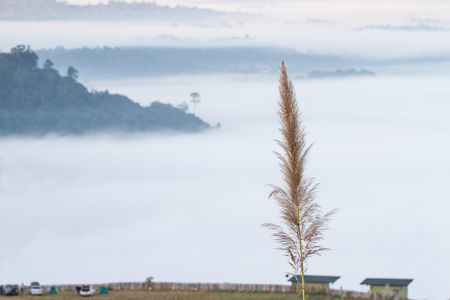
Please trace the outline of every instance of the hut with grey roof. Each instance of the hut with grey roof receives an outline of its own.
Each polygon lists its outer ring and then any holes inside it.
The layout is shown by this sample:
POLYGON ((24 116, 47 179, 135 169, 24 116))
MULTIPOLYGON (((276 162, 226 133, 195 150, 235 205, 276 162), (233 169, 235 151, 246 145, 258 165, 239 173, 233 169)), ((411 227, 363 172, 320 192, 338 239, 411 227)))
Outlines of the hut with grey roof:
MULTIPOLYGON (((306 287, 314 288, 329 289, 331 284, 333 283, 341 277, 339 276, 327 276, 309 275, 305 275, 304 278, 306 283, 306 287)), ((292 283, 292 284, 296 284, 301 283, 301 275, 296 275, 291 277, 288 281, 292 283)))
POLYGON ((385 296, 390 296, 403 298, 408 299, 408 286, 414 279, 405 279, 383 278, 366 278, 360 285, 370 285, 370 292, 384 295, 385 296))

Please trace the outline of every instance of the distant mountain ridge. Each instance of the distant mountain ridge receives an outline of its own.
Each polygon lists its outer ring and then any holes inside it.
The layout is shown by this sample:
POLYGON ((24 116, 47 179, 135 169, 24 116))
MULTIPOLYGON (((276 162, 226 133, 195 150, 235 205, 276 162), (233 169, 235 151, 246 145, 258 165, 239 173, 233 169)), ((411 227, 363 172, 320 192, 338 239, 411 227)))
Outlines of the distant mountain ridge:
POLYGON ((277 73, 279 69, 279 64, 282 59, 286 61, 293 72, 306 72, 312 69, 321 68, 346 68, 350 66, 364 64, 364 59, 339 57, 331 55, 313 55, 300 53, 293 49, 285 48, 261 47, 219 47, 215 48, 165 47, 107 47, 66 49, 62 46, 51 49, 40 49, 35 52, 44 59, 51 59, 59 66, 76 65, 84 75, 90 77, 109 78, 177 75, 219 73, 277 73))
POLYGON ((32 51, 24 46, 17 46, 9 53, 0 53, 0 135, 44 135, 52 133, 63 135, 118 131, 125 132, 171 131, 186 132, 196 132, 210 128, 208 124, 197 117, 171 105, 157 102, 153 102, 150 106, 143 107, 124 96, 116 94, 111 94, 107 91, 101 92, 90 92, 81 84, 77 82, 78 71, 74 67, 70 66, 67 71, 67 76, 61 76, 58 71, 53 68, 53 63, 49 60, 45 61, 43 68, 37 68, 38 56, 32 51))
POLYGON ((255 74, 278 74, 280 61, 284 60, 293 74, 298 78, 332 78, 373 75, 378 76, 392 72, 393 67, 407 68, 409 72, 424 72, 426 64, 438 65, 443 71, 447 72, 446 64, 450 63, 450 55, 426 55, 414 57, 386 58, 328 54, 302 53, 290 48, 256 46, 252 47, 166 47, 161 46, 143 47, 132 46, 114 47, 107 46, 91 48, 87 47, 69 49, 61 46, 53 48, 35 50, 43 60, 50 59, 59 67, 59 71, 63 73, 69 65, 76 65, 82 73, 84 78, 118 78, 151 77, 178 75, 209 74, 220 73, 255 74))
POLYGON ((181 6, 171 7, 158 5, 154 3, 142 2, 136 2, 130 3, 112 0, 107 4, 85 5, 74 5, 54 0, 0 0, 0 20, 80 20, 103 21, 113 20, 117 21, 124 20, 174 21, 197 21, 207 19, 212 19, 232 15, 229 13, 221 12, 210 9, 201 9, 194 7, 187 7, 181 6))

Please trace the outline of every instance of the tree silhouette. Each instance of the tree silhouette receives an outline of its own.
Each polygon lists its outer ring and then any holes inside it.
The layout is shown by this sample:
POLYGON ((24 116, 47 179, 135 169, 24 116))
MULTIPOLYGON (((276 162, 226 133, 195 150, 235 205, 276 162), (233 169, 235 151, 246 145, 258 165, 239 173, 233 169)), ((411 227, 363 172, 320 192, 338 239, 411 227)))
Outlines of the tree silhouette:
POLYGON ((189 95, 192 97, 191 103, 193 104, 193 113, 195 116, 195 112, 196 106, 201 100, 200 99, 200 95, 198 93, 194 92, 189 95))
POLYGON ((24 45, 17 45, 17 46, 11 49, 11 53, 24 53, 26 49, 26 46, 24 45))
POLYGON ((44 63, 43 67, 44 69, 48 69, 52 68, 54 64, 53 63, 50 59, 47 59, 44 63))
POLYGON ((67 72, 67 77, 74 79, 72 80, 77 80, 78 78, 78 69, 77 71, 74 67, 70 66, 69 65, 67 72))

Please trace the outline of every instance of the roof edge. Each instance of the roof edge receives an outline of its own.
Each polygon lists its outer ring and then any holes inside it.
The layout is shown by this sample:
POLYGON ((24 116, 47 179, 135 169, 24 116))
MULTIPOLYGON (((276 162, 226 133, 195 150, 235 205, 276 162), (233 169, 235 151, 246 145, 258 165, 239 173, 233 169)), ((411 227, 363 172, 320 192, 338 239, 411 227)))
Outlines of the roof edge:
POLYGON ((361 282, 360 285, 369 285, 384 286, 390 284, 388 285, 395 286, 408 286, 413 280, 414 279, 394 278, 367 278, 361 282))
MULTIPOLYGON (((313 275, 304 275, 305 279, 306 282, 315 283, 333 283, 338 280, 341 276, 331 276, 313 275)), ((295 276, 291 276, 291 277, 288 281, 292 282, 296 282, 298 281, 294 278, 300 279, 301 277, 301 275, 293 275, 295 276)))

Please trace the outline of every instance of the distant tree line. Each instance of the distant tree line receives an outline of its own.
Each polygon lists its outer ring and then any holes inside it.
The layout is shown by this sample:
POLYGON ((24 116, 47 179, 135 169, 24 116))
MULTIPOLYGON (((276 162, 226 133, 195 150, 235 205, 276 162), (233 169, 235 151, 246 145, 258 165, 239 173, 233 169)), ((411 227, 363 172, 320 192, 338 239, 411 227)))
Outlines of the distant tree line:
POLYGON ((89 92, 85 86, 77 82, 78 72, 73 66, 69 66, 65 76, 61 76, 51 60, 47 59, 44 63, 42 68, 38 68, 38 56, 28 47, 21 45, 13 48, 10 53, 0 53, 0 135, 15 134, 30 134, 41 135, 49 133, 66 134, 80 134, 89 132, 108 131, 118 131, 139 132, 161 130, 192 131, 199 131, 211 127, 197 117, 171 105, 154 102, 149 107, 143 107, 124 96, 116 94, 111 94, 107 91, 99 92, 89 92))
POLYGON ((204 48, 160 47, 107 47, 66 49, 62 46, 51 49, 43 49, 36 51, 42 59, 50 59, 60 66, 75 65, 87 76, 94 77, 129 77, 179 75, 214 73, 277 73, 279 68, 279 61, 283 59, 290 64, 292 70, 297 73, 307 73, 310 69, 325 68, 346 68, 350 65, 360 65, 365 63, 364 59, 333 56, 304 54, 288 48, 254 47, 204 48))

